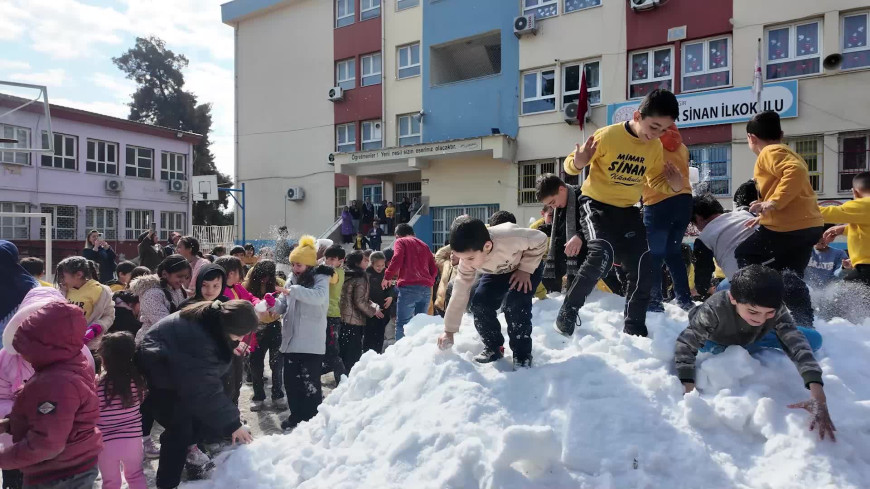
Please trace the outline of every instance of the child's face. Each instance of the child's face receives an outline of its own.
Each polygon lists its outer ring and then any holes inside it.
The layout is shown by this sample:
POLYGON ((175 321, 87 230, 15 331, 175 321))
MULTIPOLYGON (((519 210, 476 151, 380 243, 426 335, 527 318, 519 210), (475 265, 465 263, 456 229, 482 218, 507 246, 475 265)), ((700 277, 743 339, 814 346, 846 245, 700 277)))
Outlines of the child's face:
POLYGON ((178 289, 182 287, 185 283, 189 282, 190 278, 190 270, 183 270, 173 273, 169 273, 163 272, 163 276, 170 288, 174 289, 178 289))
POLYGON ((369 267, 370 263, 370 258, 364 256, 361 263, 361 267, 362 269, 366 269, 369 267))
POLYGON ((300 276, 301 275, 307 271, 309 267, 306 265, 300 263, 292 262, 291 263, 291 267, 292 271, 296 276, 300 276))
POLYGON ((379 260, 375 260, 371 262, 371 266, 376 273, 381 273, 386 268, 385 261, 386 260, 380 259, 379 260))
POLYGON ((633 127, 637 133, 638 138, 644 141, 650 141, 658 139, 666 132, 667 128, 674 124, 674 119, 666 116, 654 116, 642 117, 639 111, 635 111, 634 116, 634 123, 633 127))
POLYGON ((562 208, 566 207, 567 203, 567 188, 563 186, 560 186, 558 192, 554 195, 548 197, 544 197, 541 203, 548 206, 552 208, 562 208))
POLYGON ((767 321, 773 318, 776 313, 776 309, 754 305, 738 303, 729 293, 731 303, 735 306, 738 313, 749 325, 756 327, 760 327, 767 321))
POLYGON ((77 289, 81 287, 86 281, 83 272, 79 271, 74 273, 63 271, 63 280, 65 287, 77 289))
POLYGON ((249 257, 253 257, 254 253, 254 250, 252 249, 246 249, 245 252, 245 256, 249 257))
POLYGON ((119 272, 118 275, 118 279, 120 283, 125 284, 125 285, 129 283, 130 279, 132 273, 123 273, 119 272))
POLYGON ((232 286, 236 284, 240 281, 240 275, 238 271, 234 270, 233 270, 227 273, 227 286, 231 287, 232 286))
POLYGON ((217 299, 220 295, 222 291, 222 281, 220 277, 210 280, 206 280, 202 282, 201 291, 204 300, 211 301, 217 299))
POLYGON ((233 256, 240 259, 244 257, 246 253, 238 252, 231 255, 233 256))
POLYGON ((454 256, 463 261, 468 265, 474 268, 479 268, 484 262, 487 256, 492 249, 492 241, 487 241, 484 245, 483 250, 470 250, 462 252, 452 252, 454 256))
POLYGON ((341 259, 336 257, 328 257, 325 261, 326 265, 327 265, 333 268, 338 268, 342 266, 344 260, 341 259))

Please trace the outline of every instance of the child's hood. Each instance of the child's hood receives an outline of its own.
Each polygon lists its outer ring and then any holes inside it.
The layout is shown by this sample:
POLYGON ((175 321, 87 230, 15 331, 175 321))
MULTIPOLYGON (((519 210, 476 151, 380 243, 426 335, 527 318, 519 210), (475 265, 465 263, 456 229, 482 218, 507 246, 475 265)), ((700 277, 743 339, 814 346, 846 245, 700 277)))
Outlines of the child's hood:
POLYGON ((161 288, 160 279, 157 274, 150 274, 141 276, 133 280, 129 285, 130 292, 141 298, 145 292, 153 288, 161 288))
POLYGON ((19 354, 13 347, 13 341, 16 333, 24 321, 32 314, 48 304, 54 302, 66 303, 67 301, 59 291, 53 288, 45 287, 37 287, 28 292, 17 311, 9 321, 3 331, 2 337, 4 350, 13 355, 19 354))
POLYGON ((195 292, 194 297, 202 297, 202 285, 207 274, 215 271, 219 273, 222 281, 221 292, 226 288, 226 273, 222 267, 211 263, 207 263, 202 265, 196 278, 195 292))
POLYGON ((80 354, 87 323, 80 308, 71 304, 60 302, 51 302, 28 316, 14 335, 13 344, 14 349, 37 370, 52 364, 71 360, 80 354))
POLYGON ((366 277, 366 272, 359 268, 344 267, 345 273, 345 282, 352 280, 356 278, 366 277))

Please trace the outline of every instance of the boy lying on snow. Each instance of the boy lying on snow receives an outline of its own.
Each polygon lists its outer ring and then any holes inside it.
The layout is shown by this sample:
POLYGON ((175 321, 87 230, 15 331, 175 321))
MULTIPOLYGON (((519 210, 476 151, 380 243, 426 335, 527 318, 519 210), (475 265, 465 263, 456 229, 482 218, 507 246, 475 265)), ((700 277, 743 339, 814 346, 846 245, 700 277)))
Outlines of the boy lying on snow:
POLYGON ((820 439, 824 439, 826 434, 835 442, 835 428, 828 413, 822 379, 822 372, 812 353, 821 347, 822 339, 818 331, 795 326, 792 318, 786 307, 782 306, 784 285, 780 274, 775 270, 758 265, 751 265, 736 272, 731 280, 731 289, 714 294, 703 304, 694 308, 689 314, 689 325, 676 340, 675 361, 678 375, 688 394, 695 388, 695 362, 698 351, 709 351, 715 354, 721 353, 729 345, 741 345, 751 352, 764 348, 774 348, 784 350, 795 364, 811 394, 810 400, 787 406, 791 408, 805 409, 814 416, 810 424, 811 431, 818 427, 820 439))

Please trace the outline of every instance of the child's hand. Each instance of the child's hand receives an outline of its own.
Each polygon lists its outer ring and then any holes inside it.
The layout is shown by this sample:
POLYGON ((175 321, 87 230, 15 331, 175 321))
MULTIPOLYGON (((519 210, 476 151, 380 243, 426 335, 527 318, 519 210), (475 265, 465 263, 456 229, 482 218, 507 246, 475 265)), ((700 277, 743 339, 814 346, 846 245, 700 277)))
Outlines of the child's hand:
POLYGON ((383 279, 381 285, 384 290, 390 287, 390 281, 386 279, 383 279))
POLYGON ((574 235, 565 245, 565 254, 569 257, 574 257, 578 255, 582 249, 583 241, 578 235, 574 235))
POLYGON ((274 307, 276 302, 276 301, 273 294, 271 293, 266 293, 263 298, 267 305, 270 309, 274 307))
POLYGON ((383 309, 389 309, 392 303, 393 298, 391 297, 389 297, 385 300, 383 309))
POLYGON ((745 222, 744 225, 745 228, 753 228, 760 224, 761 217, 757 217, 750 219, 745 222))
POLYGON ((683 189, 683 177, 678 168, 671 162, 668 161, 664 163, 663 173, 665 177, 673 191, 677 192, 683 189))
POLYGON ((695 389, 695 384, 692 382, 683 382, 684 392, 684 394, 687 394, 691 392, 695 389))
POLYGON ((454 333, 446 331, 440 335, 438 339, 438 346, 441 350, 445 350, 449 349, 453 346, 454 342, 454 333))
POLYGON ((8 418, 3 418, 0 422, 0 434, 10 433, 9 427, 10 425, 10 419, 8 418))
POLYGON ((837 225, 839 226, 834 226, 830 228, 824 232, 823 237, 824 242, 829 244, 835 240, 838 236, 842 235, 845 231, 846 225, 837 225))
POLYGON ((83 339, 83 343, 87 343, 91 341, 96 337, 103 331, 103 327, 98 324, 91 324, 87 329, 83 339))
POLYGON ((847 269, 853 269, 853 265, 852 264, 851 259, 846 259, 842 261, 842 268, 847 269))
POLYGON ((575 144, 575 148, 574 165, 575 169, 579 170, 588 165, 597 150, 598 142, 594 140, 594 136, 590 136, 582 146, 579 144, 575 144))
POLYGON ((374 316, 377 318, 382 319, 384 316, 383 312, 379 309, 375 312, 374 316))
POLYGON ((289 295, 289 289, 280 286, 276 286, 275 289, 275 293, 282 293, 286 295, 289 295))
POLYGON ((752 213, 757 215, 762 216, 771 211, 776 209, 776 203, 769 201, 755 201, 750 204, 749 211, 752 213))
POLYGON ((509 290, 516 290, 522 293, 527 293, 532 290, 531 275, 527 272, 517 269, 511 275, 509 279, 509 290))
POLYGON ((247 353, 249 349, 249 345, 242 341, 243 342, 239 342, 238 346, 234 349, 234 354, 237 356, 243 356, 247 353))
POLYGON ((804 409, 810 413, 812 417, 809 427, 810 431, 814 431, 817 426, 820 440, 824 440, 827 433, 832 441, 836 442, 835 433, 836 429, 831 419, 827 408, 826 399, 821 385, 817 383, 811 383, 810 387, 812 399, 806 401, 789 405, 787 407, 793 409, 804 409))
POLYGON ((253 436, 243 427, 241 427, 232 433, 232 441, 233 445, 240 444, 250 444, 253 440, 253 436))

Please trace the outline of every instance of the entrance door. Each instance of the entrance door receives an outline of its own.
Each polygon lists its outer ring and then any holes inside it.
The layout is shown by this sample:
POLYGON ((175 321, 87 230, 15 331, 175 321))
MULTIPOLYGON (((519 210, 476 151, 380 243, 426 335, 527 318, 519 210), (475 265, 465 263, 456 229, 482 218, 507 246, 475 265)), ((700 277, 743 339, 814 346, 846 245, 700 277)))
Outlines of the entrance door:
POLYGON ((376 184, 372 185, 364 185, 362 189, 363 191, 363 203, 368 199, 375 205, 379 204, 383 198, 383 188, 382 184, 376 184))
POLYGON ((491 204, 489 205, 459 206, 447 207, 434 207, 430 208, 433 221, 433 246, 437 248, 441 247, 449 240, 450 228, 454 220, 460 216, 465 215, 480 219, 486 223, 490 216, 499 210, 499 204, 491 204))

